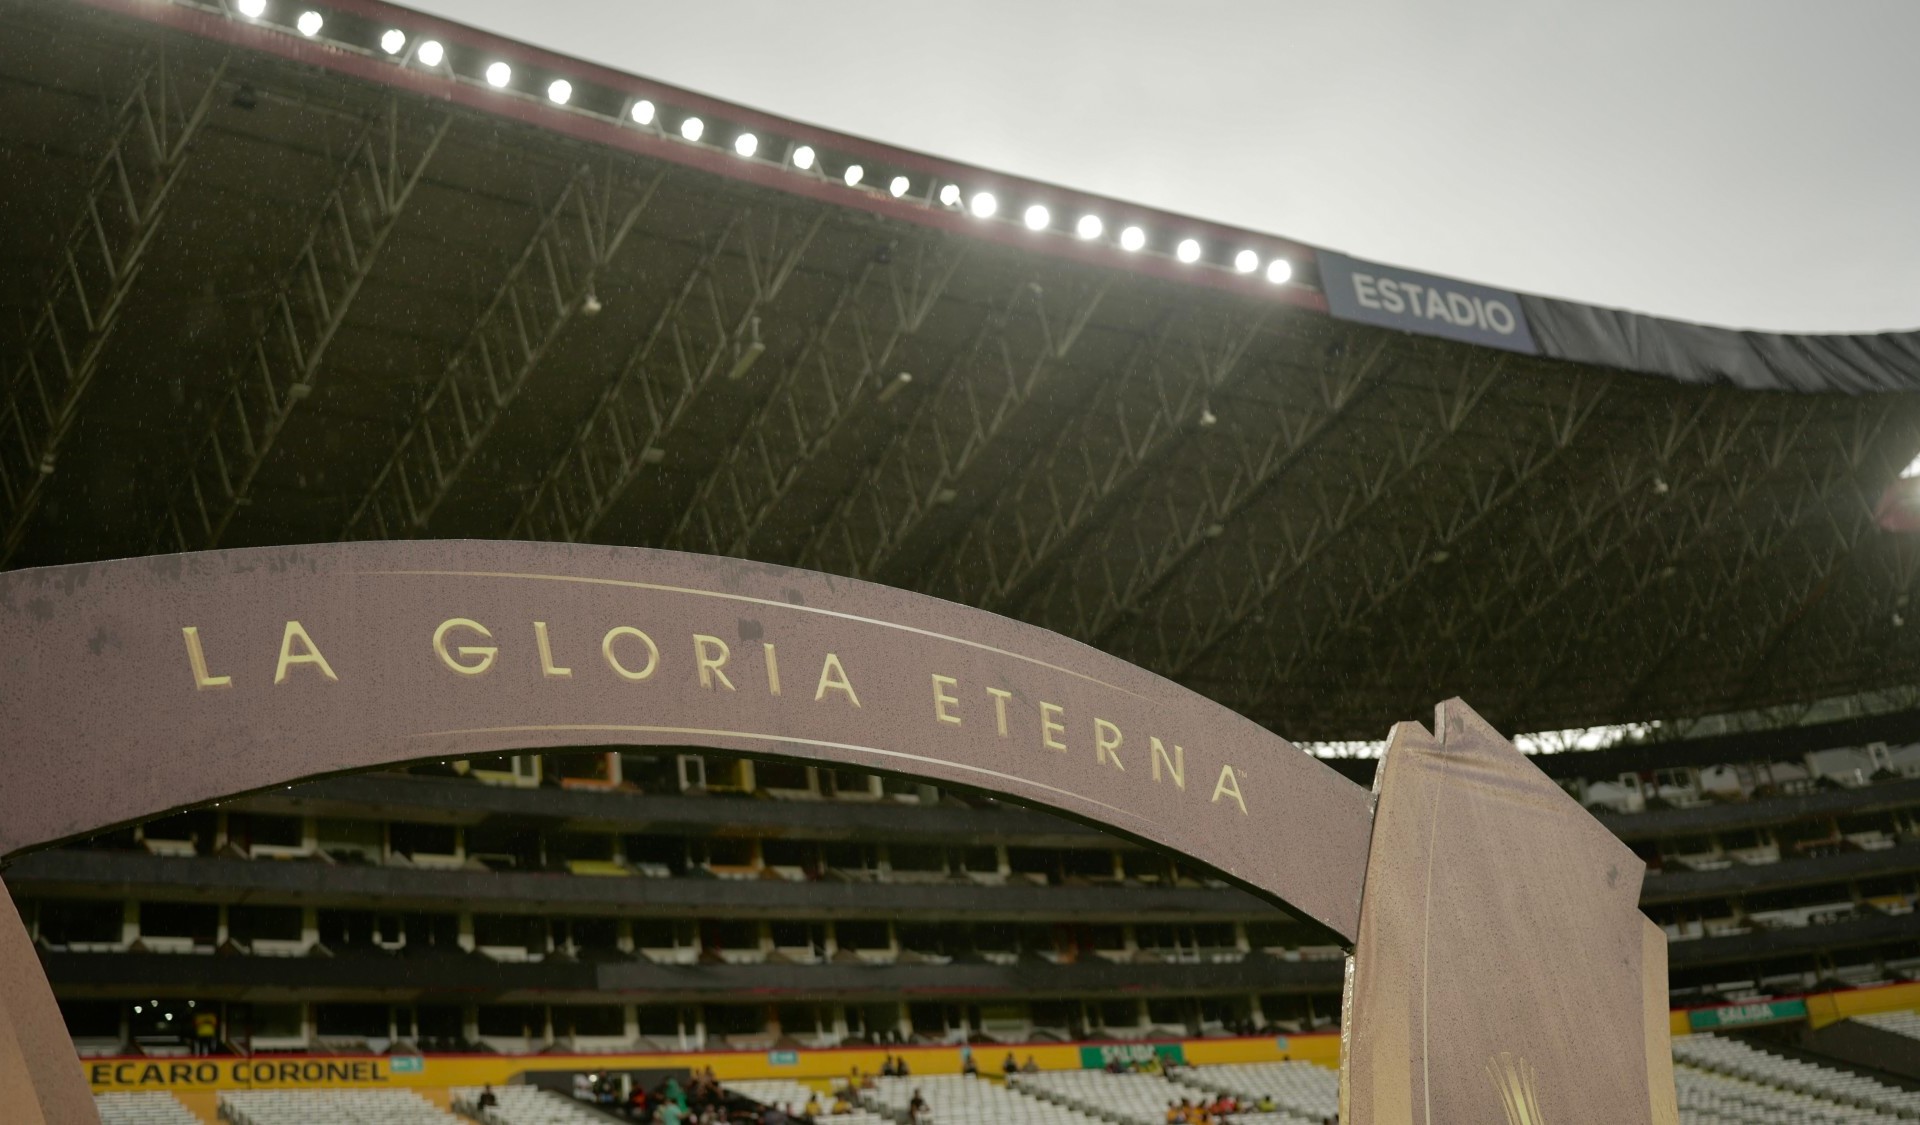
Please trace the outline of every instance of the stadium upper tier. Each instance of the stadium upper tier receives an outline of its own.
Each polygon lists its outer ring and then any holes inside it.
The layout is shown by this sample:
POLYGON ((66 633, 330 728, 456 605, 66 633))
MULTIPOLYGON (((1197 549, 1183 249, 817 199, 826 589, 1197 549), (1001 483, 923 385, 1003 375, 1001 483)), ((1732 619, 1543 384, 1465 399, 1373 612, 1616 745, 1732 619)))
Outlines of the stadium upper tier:
POLYGON ((1456 693, 1505 729, 1544 729, 1771 706, 1913 682, 1920 644, 1905 626, 1915 556, 1894 531, 1911 523, 1899 475, 1920 447, 1920 363, 1911 337, 1785 339, 1666 324, 1415 275, 853 139, 597 68, 369 0, 313 6, 3 0, 0 67, 13 110, 0 123, 0 300, 14 329, 0 337, 0 556, 15 567, 171 550, 354 538, 505 536, 639 544, 752 557, 909 587, 1031 620, 1144 664, 1296 739, 1370 737, 1456 693))

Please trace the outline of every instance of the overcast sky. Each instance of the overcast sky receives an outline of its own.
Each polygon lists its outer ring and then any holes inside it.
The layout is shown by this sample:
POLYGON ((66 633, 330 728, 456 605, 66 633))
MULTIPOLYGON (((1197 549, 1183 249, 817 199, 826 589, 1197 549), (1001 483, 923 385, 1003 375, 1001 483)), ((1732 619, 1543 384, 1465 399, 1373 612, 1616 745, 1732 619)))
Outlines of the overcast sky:
POLYGON ((1323 0, 993 0, 936 4, 903 0, 410 0, 411 5, 561 52, 836 129, 990 167, 1482 283, 1730 326, 1832 331, 1920 328, 1920 2, 1811 3, 1770 0, 1515 0, 1323 0))

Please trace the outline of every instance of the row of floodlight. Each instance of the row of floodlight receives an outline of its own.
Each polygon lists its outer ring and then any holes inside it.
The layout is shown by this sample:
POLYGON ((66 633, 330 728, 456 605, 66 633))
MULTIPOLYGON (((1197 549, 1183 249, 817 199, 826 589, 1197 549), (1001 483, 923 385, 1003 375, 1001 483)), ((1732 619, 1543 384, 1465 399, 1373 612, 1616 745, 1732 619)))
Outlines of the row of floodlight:
MULTIPOLYGON (((386 55, 436 70, 446 64, 446 47, 430 37, 413 43, 405 31, 390 27, 382 32, 377 44, 386 55)), ((990 190, 976 190, 969 195, 958 183, 942 183, 931 197, 939 206, 990 221, 1000 214, 1000 199, 990 190)), ((1259 251, 1244 247, 1231 258, 1232 271, 1246 275, 1262 274, 1271 284, 1284 284, 1292 279, 1292 263, 1282 255, 1263 261, 1259 251)), ((809 145, 799 144, 791 147, 784 162, 800 172, 826 176, 819 154, 809 145)), ((1107 234, 1107 224, 1098 214, 1084 213, 1074 221, 1070 232, 1082 242, 1097 242, 1107 234)), ((1053 212, 1046 204, 1035 202, 1021 211, 1020 220, 1029 231, 1043 232, 1055 229, 1053 212)), ((1126 253, 1146 251, 1150 238, 1143 226, 1129 224, 1119 229, 1113 244, 1126 253)), ((634 125, 656 129, 661 113, 652 101, 638 98, 629 105, 626 115, 634 125)), ((488 87, 505 90, 513 84, 512 65, 500 59, 487 62, 481 74, 488 87)), ((302 9, 292 24, 306 38, 317 38, 327 23, 319 10, 302 9)), ((1175 243, 1172 256, 1183 265, 1199 264, 1206 253, 1199 239, 1188 237, 1175 243)), ((759 159, 761 139, 750 130, 735 133, 730 148, 740 158, 759 159)), ((707 134, 707 123, 696 114, 681 118, 676 132, 685 142, 699 144, 707 134)), ((546 85, 546 100, 562 107, 573 101, 574 85, 565 78, 554 78, 546 85)), ((266 20, 270 0, 233 0, 235 10, 250 21, 266 20)), ((864 188, 868 170, 858 162, 848 162, 837 177, 851 188, 864 188)), ((914 189, 908 175, 895 174, 885 183, 886 194, 898 200, 914 189)))

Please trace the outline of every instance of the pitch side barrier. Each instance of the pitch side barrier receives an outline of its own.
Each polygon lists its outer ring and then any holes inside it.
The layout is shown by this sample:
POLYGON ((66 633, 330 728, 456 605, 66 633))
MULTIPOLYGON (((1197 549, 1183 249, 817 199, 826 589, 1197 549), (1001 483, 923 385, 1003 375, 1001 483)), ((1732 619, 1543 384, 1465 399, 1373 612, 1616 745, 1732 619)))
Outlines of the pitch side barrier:
MULTIPOLYGON (((1317 923, 1349 944, 1342 1081, 1347 1123, 1673 1121, 1663 935, 1636 910, 1643 867, 1631 852, 1459 701, 1441 705, 1434 729, 1396 725, 1371 795, 1273 733, 1186 689, 1070 639, 982 611, 864 582, 732 559, 592 545, 459 541, 333 544, 154 557, 0 573, 0 728, 9 734, 0 799, 0 857, 306 777, 466 755, 598 745, 690 745, 896 773, 978 790, 1067 814, 1199 863, 1317 923)), ((0 902, 0 1104, 39 1107, 20 1121, 94 1121, 93 1109, 44 976, 10 899, 0 902)))

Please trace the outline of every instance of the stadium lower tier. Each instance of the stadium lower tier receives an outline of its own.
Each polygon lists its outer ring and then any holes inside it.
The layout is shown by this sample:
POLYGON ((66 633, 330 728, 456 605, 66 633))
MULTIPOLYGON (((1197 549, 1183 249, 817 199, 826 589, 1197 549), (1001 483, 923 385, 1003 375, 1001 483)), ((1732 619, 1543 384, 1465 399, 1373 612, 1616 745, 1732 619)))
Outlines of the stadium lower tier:
MULTIPOLYGON (((390 1059, 385 1087, 293 1079, 258 1088, 194 1082, 96 1093, 104 1125, 362 1125, 370 1121, 391 1125, 592 1125, 618 1119, 650 1120, 650 1107, 669 1101, 686 1106, 685 1120, 698 1123, 757 1117, 763 1107, 778 1107, 798 1121, 832 1121, 840 1125, 1161 1125, 1177 1119, 1231 1125, 1324 1125, 1338 1116, 1337 1038, 1312 1037, 1149 1044, 1042 1045, 972 1056, 980 1074, 961 1073, 963 1055, 957 1047, 905 1049, 898 1055, 914 1069, 908 1077, 873 1075, 892 1056, 869 1051, 790 1052, 753 1058, 664 1056, 627 1058, 455 1059, 424 1061, 405 1069, 390 1059)), ((1681 1125, 1897 1125, 1920 1118, 1920 1084, 1761 1041, 1693 1034, 1674 1040, 1674 1075, 1681 1125)), ((188 1067, 235 1077, 286 1072, 270 1062, 200 1060, 188 1067)), ((1920 1013, 1897 1011, 1862 1018, 1862 1026, 1902 1029, 1920 1025, 1920 1013)))

